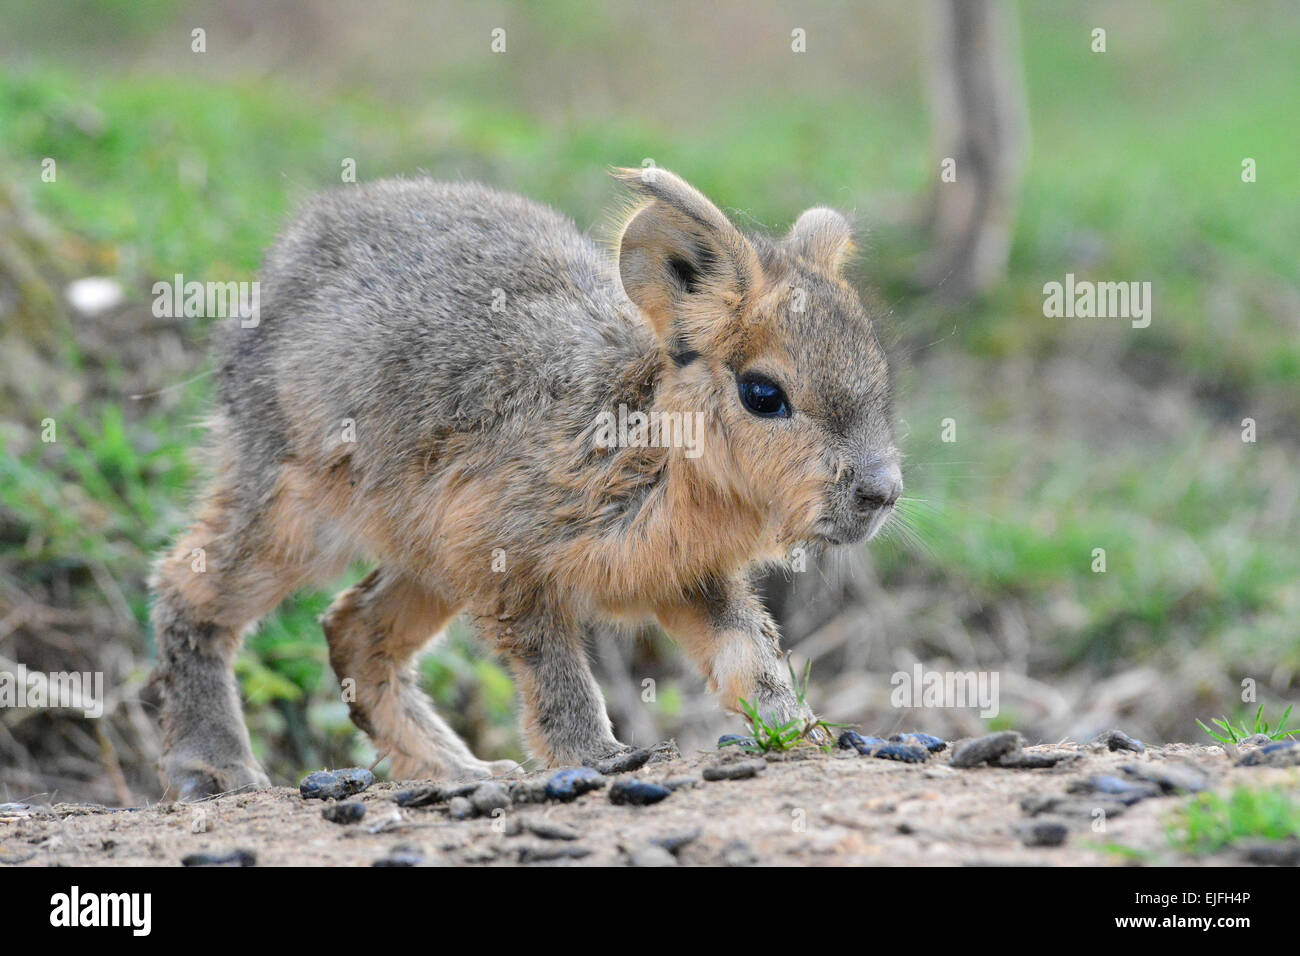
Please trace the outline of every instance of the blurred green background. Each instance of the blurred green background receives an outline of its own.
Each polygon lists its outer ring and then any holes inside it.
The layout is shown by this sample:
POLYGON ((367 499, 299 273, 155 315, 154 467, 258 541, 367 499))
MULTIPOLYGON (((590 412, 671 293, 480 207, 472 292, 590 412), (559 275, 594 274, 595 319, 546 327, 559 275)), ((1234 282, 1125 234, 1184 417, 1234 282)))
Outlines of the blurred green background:
MULTIPOLYGON (((920 213, 939 171, 930 149, 923 8, 904 3, 454 4, 2 0, 0 18, 0 241, 23 223, 40 273, 0 296, 0 321, 9 325, 0 382, 0 658, 42 670, 106 670, 110 714, 98 723, 58 712, 0 712, 0 800, 45 793, 123 803, 158 796, 151 701, 142 695, 151 652, 145 582, 151 557, 181 528, 197 478, 207 379, 206 321, 153 319, 148 289, 156 279, 247 280, 294 202, 339 180, 342 160, 355 158, 358 180, 413 173, 481 179, 559 206, 584 228, 597 227, 618 196, 604 168, 653 160, 686 176, 747 228, 784 230, 803 208, 822 203, 854 211, 867 229, 857 276, 887 303, 878 320, 896 366, 911 527, 872 545, 859 564, 859 605, 799 638, 796 657, 813 659, 813 702, 825 716, 882 731, 972 732, 984 725, 972 711, 900 713, 889 706, 890 673, 912 667, 998 670, 1003 712, 991 722, 1049 740, 1118 726, 1157 741, 1202 739, 1193 718, 1247 713, 1240 682, 1250 678, 1270 714, 1296 700, 1300 657, 1300 8, 1294 3, 1016 4, 1031 138, 1007 276, 989 294, 955 305, 913 281, 927 244, 920 213), (1044 318, 1042 286, 1069 273, 1101 281, 1151 281, 1155 308, 1147 330, 1121 320, 1044 318), (55 295, 61 283, 90 274, 116 278, 128 300, 101 318, 78 317, 55 295), (808 53, 791 55, 791 28, 807 30, 808 53), (1107 28, 1108 52, 1092 53, 1089 32, 1107 28), (494 27, 507 30, 507 53, 489 51, 494 27), (45 418, 58 422, 58 442, 39 441, 45 418), (1242 158, 1256 160, 1258 181, 1242 182, 1242 158), (192 29, 206 30, 206 53, 191 52, 192 29), (1242 419, 1257 421, 1257 442, 1242 442, 1242 419), (1094 548, 1106 549, 1107 572, 1092 572, 1094 548), (956 442, 939 440, 945 418, 956 421, 956 442), (57 161, 56 181, 41 180, 45 157, 57 161)), ((323 591, 288 602, 249 639, 238 663, 256 749, 278 783, 315 767, 374 759, 347 719, 315 619, 330 599, 323 591)), ((597 651, 617 723, 699 747, 728 725, 662 637, 597 651), (655 701, 627 703, 627 686, 656 679, 655 701)), ((519 756, 511 681, 489 651, 460 627, 421 664, 429 691, 482 757, 519 756)))

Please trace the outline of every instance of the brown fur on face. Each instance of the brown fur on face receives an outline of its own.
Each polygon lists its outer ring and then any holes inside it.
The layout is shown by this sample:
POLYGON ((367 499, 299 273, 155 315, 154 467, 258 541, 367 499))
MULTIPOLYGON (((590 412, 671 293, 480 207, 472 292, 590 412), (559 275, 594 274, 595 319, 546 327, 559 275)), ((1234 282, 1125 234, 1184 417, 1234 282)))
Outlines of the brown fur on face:
POLYGON ((205 513, 159 567, 154 615, 168 737, 163 772, 186 797, 265 780, 249 751, 228 668, 240 635, 291 590, 362 556, 378 564, 372 575, 340 596, 323 620, 332 660, 354 716, 403 775, 484 776, 507 768, 474 759, 431 709, 407 672, 409 662, 451 615, 463 608, 508 659, 522 690, 525 728, 533 754, 549 762, 579 762, 618 749, 582 648, 587 630, 598 622, 656 620, 683 642, 729 710, 742 695, 778 721, 810 716, 791 690, 773 624, 747 581, 756 563, 783 559, 798 542, 843 543, 872 533, 898 492, 886 366, 865 311, 840 272, 853 243, 847 221, 829 209, 810 209, 781 240, 743 234, 704 196, 668 171, 617 170, 640 200, 622 224, 617 257, 610 259, 552 210, 477 186, 388 181, 324 196, 310 204, 267 257, 261 325, 227 328, 219 373, 218 466, 205 513), (601 445, 601 420, 620 411, 700 416, 698 456, 680 445, 601 445), (738 382, 755 373, 781 388, 790 414, 766 418, 744 404, 738 382), (208 547, 214 558, 201 578, 185 562, 193 547, 208 547))

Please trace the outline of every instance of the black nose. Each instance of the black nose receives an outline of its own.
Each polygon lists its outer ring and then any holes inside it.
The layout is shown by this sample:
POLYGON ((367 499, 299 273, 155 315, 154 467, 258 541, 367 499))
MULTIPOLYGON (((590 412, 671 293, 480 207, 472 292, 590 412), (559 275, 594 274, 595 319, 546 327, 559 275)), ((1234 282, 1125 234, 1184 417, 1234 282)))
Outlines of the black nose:
POLYGON ((864 512, 888 508, 896 502, 902 491, 902 483, 901 472, 897 463, 890 463, 876 466, 866 471, 855 480, 851 488, 852 501, 857 509, 864 512))

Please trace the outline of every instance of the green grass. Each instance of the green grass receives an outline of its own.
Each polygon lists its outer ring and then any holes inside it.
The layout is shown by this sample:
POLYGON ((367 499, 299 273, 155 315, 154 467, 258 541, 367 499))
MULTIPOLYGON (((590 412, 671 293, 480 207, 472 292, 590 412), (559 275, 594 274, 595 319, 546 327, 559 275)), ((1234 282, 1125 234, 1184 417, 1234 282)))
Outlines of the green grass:
MULTIPOLYGON (((821 719, 794 718, 778 724, 759 712, 754 704, 744 698, 739 698, 738 703, 746 719, 750 735, 748 739, 726 741, 723 746, 733 746, 755 753, 775 753, 786 752, 806 743, 809 735, 819 730, 832 736, 835 729, 848 725, 833 724, 821 719)), ((786 661, 790 672, 791 684, 794 689, 798 706, 801 710, 805 704, 811 671, 811 660, 806 664, 802 680, 797 677, 791 663, 786 661)), ((830 749, 828 744, 822 749, 830 749)))
POLYGON ((1217 732, 1199 720, 1196 722, 1206 734, 1223 744, 1236 744, 1253 735, 1263 735, 1277 741, 1300 732, 1300 729, 1284 730, 1293 706, 1288 706, 1279 719, 1276 727, 1270 726, 1270 722, 1263 719, 1264 706, 1260 705, 1254 719, 1253 731, 1244 721, 1239 721, 1235 727, 1228 717, 1211 719, 1218 728, 1217 732))
POLYGON ((1166 828, 1170 844, 1185 852, 1200 855, 1216 852, 1247 838, 1282 840, 1300 837, 1300 804, 1293 793, 1281 789, 1237 787, 1226 796, 1203 794, 1190 801, 1166 828))

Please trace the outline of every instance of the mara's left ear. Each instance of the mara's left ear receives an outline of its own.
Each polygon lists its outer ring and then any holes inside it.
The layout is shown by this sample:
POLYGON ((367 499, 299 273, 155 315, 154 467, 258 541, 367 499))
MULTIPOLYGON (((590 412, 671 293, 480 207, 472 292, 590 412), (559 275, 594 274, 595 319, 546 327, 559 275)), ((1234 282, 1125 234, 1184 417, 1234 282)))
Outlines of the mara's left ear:
POLYGON ((816 207, 806 210, 797 220, 785 240, 786 245, 797 255, 828 274, 837 275, 853 250, 852 227, 847 219, 837 211, 824 207, 816 207))
POLYGON ((662 168, 638 169, 616 168, 611 173, 638 195, 642 202, 624 223, 619 239, 618 268, 624 291, 643 313, 661 341, 670 347, 679 338, 693 339, 700 332, 746 312, 761 284, 761 269, 756 251, 744 236, 714 204, 684 180, 662 168))

